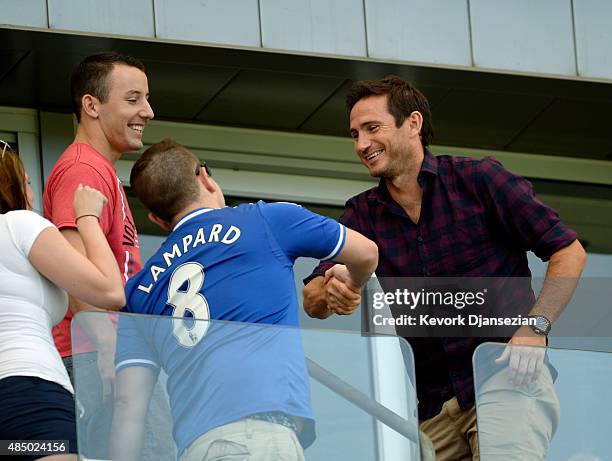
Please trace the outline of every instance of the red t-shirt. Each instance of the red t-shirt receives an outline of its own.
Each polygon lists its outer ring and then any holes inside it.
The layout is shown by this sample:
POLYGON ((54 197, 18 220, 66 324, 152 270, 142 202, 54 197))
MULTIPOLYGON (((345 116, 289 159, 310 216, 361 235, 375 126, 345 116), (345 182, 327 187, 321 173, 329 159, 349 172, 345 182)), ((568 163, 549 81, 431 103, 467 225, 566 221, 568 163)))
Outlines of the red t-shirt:
MULTIPOLYGON (((44 193, 44 215, 59 228, 76 228, 73 206, 73 195, 79 184, 87 185, 100 191, 107 197, 108 201, 102 212, 100 224, 103 231, 122 272, 124 284, 130 277, 141 269, 141 265, 137 233, 124 190, 111 161, 87 144, 74 143, 67 148, 57 161, 48 179, 44 193)), ((70 322, 73 317, 69 309, 66 316, 53 330, 55 343, 62 357, 71 356, 70 322)), ((88 348, 90 352, 96 349, 88 348)))

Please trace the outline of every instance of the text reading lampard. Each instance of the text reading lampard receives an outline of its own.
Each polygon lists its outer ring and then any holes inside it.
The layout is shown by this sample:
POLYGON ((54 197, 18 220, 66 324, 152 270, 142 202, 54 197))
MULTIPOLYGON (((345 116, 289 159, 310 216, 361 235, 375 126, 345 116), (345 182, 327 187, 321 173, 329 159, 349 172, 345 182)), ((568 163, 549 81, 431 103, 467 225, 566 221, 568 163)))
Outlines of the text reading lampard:
POLYGON ((158 279, 160 274, 164 272, 173 265, 174 261, 189 252, 190 250, 202 245, 212 243, 218 243, 228 245, 235 243, 241 237, 241 230, 237 227, 232 225, 225 230, 223 224, 217 224, 212 225, 210 232, 207 236, 205 230, 202 226, 194 233, 186 234, 182 239, 180 243, 176 243, 171 247, 171 251, 165 252, 162 254, 165 263, 165 267, 151 264, 150 271, 153 281, 148 286, 140 285, 136 288, 148 294, 158 279))

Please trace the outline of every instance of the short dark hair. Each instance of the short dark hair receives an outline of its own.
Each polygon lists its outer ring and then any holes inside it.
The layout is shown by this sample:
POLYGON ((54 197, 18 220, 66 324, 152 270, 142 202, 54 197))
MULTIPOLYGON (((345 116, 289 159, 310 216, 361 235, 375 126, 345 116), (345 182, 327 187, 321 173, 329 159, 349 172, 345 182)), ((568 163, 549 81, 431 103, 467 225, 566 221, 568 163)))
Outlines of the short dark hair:
POLYGON ((11 149, 7 147, 0 159, 0 213, 5 213, 10 211, 28 209, 30 204, 28 202, 26 190, 26 184, 25 169, 22 162, 17 154, 11 149))
POLYGON ((200 195, 195 172, 201 161, 192 152, 172 139, 167 138, 149 147, 135 163, 131 171, 130 180, 131 187, 140 201, 155 215, 167 222, 171 222, 176 215, 200 195))
POLYGON ((124 65, 137 68, 143 72, 146 72, 144 64, 136 58, 118 53, 114 52, 105 52, 88 56, 75 67, 72 72, 70 82, 70 87, 73 110, 79 123, 81 120, 81 102, 84 95, 89 94, 95 97, 102 102, 105 102, 110 90, 108 83, 108 76, 116 65, 124 65))
POLYGON ((432 142, 434 133, 431 118, 431 112, 429 103, 426 97, 416 88, 409 83, 394 75, 390 75, 380 80, 364 80, 353 83, 346 97, 346 106, 349 112, 359 100, 371 96, 386 95, 388 111, 394 118, 397 127, 401 127, 405 120, 412 112, 416 111, 420 112, 423 118, 423 122, 421 130, 421 141, 424 148, 432 142))

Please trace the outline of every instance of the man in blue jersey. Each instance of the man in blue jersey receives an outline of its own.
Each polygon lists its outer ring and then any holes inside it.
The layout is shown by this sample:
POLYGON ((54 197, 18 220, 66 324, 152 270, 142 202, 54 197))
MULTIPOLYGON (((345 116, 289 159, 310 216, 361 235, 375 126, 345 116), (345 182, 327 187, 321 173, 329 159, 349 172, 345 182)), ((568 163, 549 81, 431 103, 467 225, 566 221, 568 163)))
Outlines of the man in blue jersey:
MULTIPOLYGON (((142 439, 142 421, 157 373, 161 367, 168 373, 168 389, 174 421, 174 437, 182 459, 217 459, 224 456, 247 457, 251 460, 303 460, 302 446, 307 446, 314 438, 307 374, 298 330, 288 328, 270 328, 234 323, 207 323, 208 319, 290 326, 298 327, 298 303, 293 274, 293 262, 301 256, 340 261, 326 276, 339 278, 354 286, 361 286, 370 276, 377 264, 378 250, 373 242, 336 222, 289 203, 255 203, 226 208, 223 194, 207 166, 188 150, 170 139, 148 148, 134 165, 131 176, 131 188, 150 211, 149 218, 171 233, 160 249, 126 285, 127 304, 123 311, 176 317, 169 321, 122 316, 118 332, 116 401, 112 442, 113 459, 137 459, 142 439)), ((350 313, 337 309, 338 314, 350 313)))

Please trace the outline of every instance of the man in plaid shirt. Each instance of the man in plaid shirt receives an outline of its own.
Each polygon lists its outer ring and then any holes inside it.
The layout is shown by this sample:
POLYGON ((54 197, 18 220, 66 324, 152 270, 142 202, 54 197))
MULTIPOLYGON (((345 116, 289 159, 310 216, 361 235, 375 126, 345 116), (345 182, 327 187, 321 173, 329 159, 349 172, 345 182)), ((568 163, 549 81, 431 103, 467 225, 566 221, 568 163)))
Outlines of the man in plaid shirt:
MULTIPOLYGON (((549 264, 543 288, 537 300, 530 289, 531 299, 520 314, 535 316, 549 328, 539 329, 522 325, 509 340, 511 345, 539 346, 543 348, 507 348, 497 361, 510 363, 504 381, 518 387, 537 378, 549 392, 538 403, 542 409, 539 419, 524 422, 535 428, 528 438, 510 434, 507 428, 512 419, 528 414, 514 397, 523 395, 514 391, 506 401, 509 412, 497 420, 499 437, 480 437, 481 454, 509 459, 530 452, 530 459, 544 459, 558 419, 558 404, 548 367, 542 367, 548 330, 570 299, 585 262, 585 253, 574 232, 561 222, 557 213, 537 199, 529 182, 511 173, 492 157, 480 159, 449 156, 433 156, 428 147, 433 137, 429 102, 417 89, 394 75, 381 80, 355 82, 347 96, 347 107, 350 112, 350 131, 357 155, 372 176, 380 178, 379 185, 348 200, 340 222, 360 232, 377 243, 380 252, 377 277, 531 277, 526 254, 529 249, 549 264)), ((421 430, 432 439, 439 460, 478 459, 479 453, 474 400, 474 385, 471 361, 474 350, 485 338, 464 337, 460 338, 413 338, 409 340, 414 351, 421 430)), ((322 277, 333 263, 323 263, 305 281, 304 308, 311 317, 351 314, 360 302, 360 291, 348 281, 322 277)), ((497 401, 495 408, 501 411, 502 403, 497 401)))

